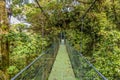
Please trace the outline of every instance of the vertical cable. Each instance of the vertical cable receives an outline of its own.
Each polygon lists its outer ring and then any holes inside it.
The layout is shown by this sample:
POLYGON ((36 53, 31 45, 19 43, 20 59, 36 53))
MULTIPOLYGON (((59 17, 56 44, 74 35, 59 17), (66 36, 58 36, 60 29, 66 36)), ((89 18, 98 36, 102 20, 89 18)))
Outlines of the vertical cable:
POLYGON ((42 32, 41 30, 42 34, 41 32, 42 36, 42 42, 41 40, 42 44, 42 53, 43 51, 43 47, 44 43, 43 45, 44 41, 44 26, 42 24, 42 32))
MULTIPOLYGON (((83 24, 84 20, 82 17, 81 22, 82 23, 80 33, 81 31, 81 35, 80 48, 80 54, 82 54, 83 46, 83 28, 84 24, 83 26, 84 22, 83 24)), ((83 63, 81 60, 81 62, 80 65, 81 63, 80 70, 84 69, 83 68, 83 65, 82 67, 83 63)), ((82 76, 84 75, 79 75, 79 77, 81 77, 82 80, 82 76)), ((83 70, 81 73, 83 74, 83 70)))
POLYGON ((82 52, 83 42, 82 44, 83 40, 83 36, 82 38, 83 34, 82 36, 83 32, 84 20, 85 19, 81 19, 82 24, 81 27, 80 31, 81 33, 81 37, 80 46, 81 47, 80 50, 81 54, 82 52))

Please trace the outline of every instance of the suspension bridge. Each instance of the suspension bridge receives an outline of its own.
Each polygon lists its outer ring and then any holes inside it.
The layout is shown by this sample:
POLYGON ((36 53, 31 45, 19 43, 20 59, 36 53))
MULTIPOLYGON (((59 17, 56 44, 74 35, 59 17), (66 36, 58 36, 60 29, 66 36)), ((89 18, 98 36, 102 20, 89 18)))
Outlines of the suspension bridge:
POLYGON ((70 41, 65 40, 60 43, 58 42, 54 42, 49 49, 45 52, 44 52, 37 58, 31 63, 27 66, 11 79, 12 80, 108 80, 105 76, 100 73, 87 59, 78 51, 75 50, 69 42, 70 41))
MULTIPOLYGON (((68 40, 65 39, 60 42, 59 41, 55 41, 47 50, 41 53, 36 59, 23 69, 17 74, 10 80, 108 80, 105 76, 100 73, 80 52, 75 50, 74 48, 68 40)), ((95 4, 96 0, 95 0, 84 14, 81 18, 82 24, 84 20, 84 18, 89 10, 91 9, 94 4, 95 4)), ((39 6, 42 11, 44 13, 46 13, 42 10, 41 6, 39 6)), ((82 31, 82 26, 81 29, 82 31)), ((37 4, 39 5, 39 3, 37 4)))

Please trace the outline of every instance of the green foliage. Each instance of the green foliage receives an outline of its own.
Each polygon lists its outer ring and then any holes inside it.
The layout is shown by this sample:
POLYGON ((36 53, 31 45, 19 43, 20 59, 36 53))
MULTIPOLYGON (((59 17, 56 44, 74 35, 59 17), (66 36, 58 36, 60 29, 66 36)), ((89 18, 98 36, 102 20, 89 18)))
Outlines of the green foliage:
POLYGON ((14 74, 18 72, 19 70, 15 67, 17 66, 9 66, 9 68, 7 70, 8 74, 12 75, 14 72, 14 74))
POLYGON ((17 32, 10 30, 11 31, 7 34, 5 35, 1 35, 5 38, 3 39, 8 39, 10 43, 10 67, 8 69, 8 75, 9 73, 12 78, 19 70, 20 70, 26 66, 32 61, 39 55, 41 54, 42 50, 45 50, 48 45, 49 47, 50 42, 49 44, 48 41, 50 39, 44 38, 42 38, 41 35, 37 34, 27 34, 24 32, 17 32))
POLYGON ((6 25, 2 25, 1 28, 3 31, 7 29, 7 26, 6 25))
POLYGON ((12 15, 16 16, 21 13, 22 13, 22 8, 20 7, 15 7, 15 5, 12 9, 12 11, 14 14, 12 15))
MULTIPOLYGON (((116 14, 114 12, 112 4, 113 3, 108 0, 104 0, 106 1, 103 3, 102 2, 97 4, 87 15, 84 20, 84 25, 82 28, 83 30, 81 31, 81 24, 82 24, 79 19, 81 15, 80 13, 84 13, 84 9, 85 10, 87 6, 81 6, 83 7, 77 6, 75 7, 75 11, 72 11, 68 13, 68 18, 70 22, 66 22, 68 23, 66 24, 69 28, 66 29, 67 35, 67 39, 72 43, 75 48, 76 49, 81 51, 84 55, 85 56, 89 59, 100 72, 109 79, 112 80, 112 79, 117 80, 119 79, 120 73, 119 75, 120 70, 119 67, 120 65, 119 60, 120 62, 119 56, 120 58, 119 50, 120 52, 119 46, 120 48, 119 42, 120 37, 120 33, 118 27, 118 25, 114 22, 118 21, 114 19, 115 15, 119 15, 117 12, 118 10, 117 5, 119 4, 117 0, 114 5, 116 6, 116 14), (100 9, 100 13, 99 11, 100 9), (81 46, 82 44, 82 48, 81 46), (97 8, 99 9, 96 9, 97 8)), ((64 19, 66 18, 65 16, 64 19)), ((90 73, 92 73, 91 71, 90 73)))
MULTIPOLYGON (((82 3, 79 5, 71 5, 71 3, 61 3, 63 2, 58 3, 52 2, 46 5, 46 8, 48 12, 51 12, 50 16, 51 17, 47 20, 52 23, 52 25, 56 27, 57 28, 59 27, 63 29, 64 28, 66 32, 67 38, 72 44, 75 48, 76 49, 83 53, 94 65, 99 71, 109 79, 113 79, 118 80, 119 74, 119 61, 120 59, 118 58, 119 56, 119 50, 120 52, 119 45, 120 33, 118 29, 118 24, 115 23, 118 22, 119 16, 118 18, 119 13, 118 4, 119 6, 118 0, 114 1, 114 4, 112 1, 108 0, 106 0, 102 1, 98 0, 96 4, 94 6, 87 14, 84 20, 83 24, 82 31, 81 30, 82 23, 80 19, 82 15, 86 10, 87 8, 88 10, 89 5, 84 5, 86 4, 82 3), (65 11, 63 10, 67 7, 71 8, 71 11, 65 11), (114 9, 115 6, 115 11, 114 9), (116 17, 117 15, 117 19, 116 17)), ((92 71, 89 72, 92 73, 92 71)))
MULTIPOLYGON (((119 60, 120 54, 120 26, 119 28, 120 20, 120 1, 118 0, 97 0, 96 4, 93 7, 87 14, 85 18, 83 24, 83 28, 82 25, 81 18, 84 13, 88 8, 90 6, 89 3, 94 0, 86 0, 86 3, 82 2, 81 3, 77 5, 73 5, 71 1, 73 0, 70 0, 66 2, 60 1, 62 2, 56 2, 55 0, 51 1, 47 0, 41 0, 39 1, 42 8, 45 12, 47 16, 46 17, 40 9, 39 11, 38 5, 34 4, 27 4, 23 6, 20 6, 20 0, 14 0, 14 5, 19 4, 19 7, 13 6, 13 12, 15 16, 19 14, 22 15, 26 15, 27 17, 27 21, 31 23, 30 29, 31 31, 29 32, 25 27, 23 24, 19 24, 15 27, 6 35, 1 35, 5 37, 3 38, 6 39, 7 37, 10 42, 10 63, 11 67, 8 70, 10 74, 15 74, 17 71, 17 69, 21 69, 29 63, 37 56, 41 53, 42 49, 44 49, 51 44, 52 40, 57 36, 60 31, 66 31, 66 34, 67 38, 72 44, 75 48, 76 49, 83 53, 83 55, 87 57, 101 73, 111 80, 117 80, 120 76, 120 58, 119 60), (67 8, 70 8, 70 11, 67 10, 67 8), (27 30, 25 33, 23 30, 27 30), (43 39, 43 35, 44 33, 44 37, 43 39)), ((89 73, 94 74, 92 70, 87 73, 90 75, 89 73)), ((3 30, 7 27, 3 26, 3 30)))

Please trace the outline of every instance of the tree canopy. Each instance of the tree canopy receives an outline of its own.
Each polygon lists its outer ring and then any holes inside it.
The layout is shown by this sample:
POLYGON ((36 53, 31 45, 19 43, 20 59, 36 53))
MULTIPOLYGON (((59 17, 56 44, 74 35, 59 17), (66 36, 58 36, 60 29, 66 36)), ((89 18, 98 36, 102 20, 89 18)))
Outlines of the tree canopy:
MULTIPOLYGON (((81 52, 86 58, 90 60, 99 71, 109 79, 112 80, 119 80, 120 74, 120 58, 119 60, 120 54, 120 6, 120 1, 118 0, 65 0, 38 0, 38 3, 22 4, 20 1, 22 0, 13 0, 13 4, 11 5, 13 14, 13 16, 23 15, 27 16, 26 21, 32 25, 28 27, 22 24, 12 25, 11 25, 10 29, 7 34, 0 34, 0 36, 2 36, 9 41, 10 53, 9 51, 10 59, 10 63, 9 61, 10 66, 7 69, 7 73, 12 77, 24 67, 30 63, 37 56, 41 53, 42 49, 46 50, 45 49, 52 44, 53 40, 58 38, 58 34, 63 31, 66 33, 66 39, 70 41, 73 47, 77 50, 81 52), (23 64, 22 61, 26 61, 23 64), (41 47, 44 46, 44 48, 41 47)), ((0 29, 1 29, 5 26, 1 23, 2 27, 0 25, 0 29)))

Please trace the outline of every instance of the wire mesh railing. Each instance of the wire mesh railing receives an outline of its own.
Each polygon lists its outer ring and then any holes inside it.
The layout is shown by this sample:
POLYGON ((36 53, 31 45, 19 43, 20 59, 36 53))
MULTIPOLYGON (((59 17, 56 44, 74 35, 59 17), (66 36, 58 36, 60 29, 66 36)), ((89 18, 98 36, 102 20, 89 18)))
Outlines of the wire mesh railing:
POLYGON ((68 53, 70 58, 74 73, 77 79, 78 80, 109 80, 104 76, 90 63, 81 53, 77 51, 70 45, 69 41, 66 41, 66 45, 68 53))
POLYGON ((18 75, 16 75, 10 80, 47 80, 49 76, 49 74, 52 68, 55 58, 57 54, 59 43, 57 43, 57 42, 53 44, 47 51, 43 53, 31 63, 17 74, 18 75))

